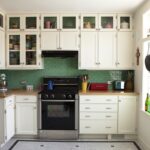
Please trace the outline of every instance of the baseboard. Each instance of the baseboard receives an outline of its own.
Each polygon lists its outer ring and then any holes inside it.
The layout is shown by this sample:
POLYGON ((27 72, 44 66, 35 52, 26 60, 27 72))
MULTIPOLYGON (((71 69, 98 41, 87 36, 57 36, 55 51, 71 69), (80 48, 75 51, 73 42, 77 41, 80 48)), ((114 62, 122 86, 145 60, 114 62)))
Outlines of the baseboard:
POLYGON ((137 140, 138 145, 140 146, 142 150, 150 150, 150 145, 147 145, 144 141, 143 139, 142 141, 142 139, 138 137, 137 140))

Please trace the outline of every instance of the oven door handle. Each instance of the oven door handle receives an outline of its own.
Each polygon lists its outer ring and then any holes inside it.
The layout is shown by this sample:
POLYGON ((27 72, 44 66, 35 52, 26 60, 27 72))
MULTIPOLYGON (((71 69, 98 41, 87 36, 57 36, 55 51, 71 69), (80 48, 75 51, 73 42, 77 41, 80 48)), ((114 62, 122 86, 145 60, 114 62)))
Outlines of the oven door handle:
POLYGON ((43 102, 75 102, 77 100, 40 100, 43 102))

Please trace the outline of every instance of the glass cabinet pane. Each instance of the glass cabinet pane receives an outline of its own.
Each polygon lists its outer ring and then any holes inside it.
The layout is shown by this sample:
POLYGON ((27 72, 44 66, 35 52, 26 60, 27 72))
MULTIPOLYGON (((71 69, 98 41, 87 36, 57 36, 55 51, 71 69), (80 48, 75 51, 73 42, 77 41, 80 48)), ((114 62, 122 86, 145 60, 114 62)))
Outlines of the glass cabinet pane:
POLYGON ((102 17, 101 18, 101 27, 104 28, 113 28, 113 17, 109 16, 104 16, 102 17))
POLYGON ((9 29, 20 29, 20 17, 10 17, 9 20, 9 29))
POLYGON ((86 16, 88 17, 83 17, 83 28, 88 29, 86 28, 93 29, 96 27, 96 17, 90 17, 86 16))
POLYGON ((36 65, 36 51, 27 51, 26 54, 26 65, 36 65))
POLYGON ((130 17, 128 16, 124 16, 120 17, 120 28, 123 29, 129 29, 130 27, 130 17))
POLYGON ((26 29, 36 29, 37 27, 37 17, 26 17, 26 29))
POLYGON ((26 35, 26 50, 36 50, 36 43, 37 39, 36 41, 36 35, 26 35))
POLYGON ((76 17, 62 17, 62 21, 63 27, 62 25, 63 29, 76 29, 76 17))
POLYGON ((9 50, 20 50, 20 35, 9 35, 9 50))
POLYGON ((57 27, 57 17, 44 17, 44 29, 56 29, 57 27))
POLYGON ((20 52, 19 51, 15 51, 15 52, 10 51, 9 54, 9 64, 12 65, 20 65, 20 52))
POLYGON ((3 19, 4 19, 2 14, 0 14, 0 27, 3 28, 3 19))

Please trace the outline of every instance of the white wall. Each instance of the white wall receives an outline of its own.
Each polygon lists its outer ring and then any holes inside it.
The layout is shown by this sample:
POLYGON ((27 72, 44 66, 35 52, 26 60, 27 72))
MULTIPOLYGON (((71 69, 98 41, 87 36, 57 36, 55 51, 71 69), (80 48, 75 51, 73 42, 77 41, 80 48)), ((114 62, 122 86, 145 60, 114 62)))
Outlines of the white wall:
POLYGON ((139 47, 141 55, 140 58, 140 64, 139 66, 135 66, 135 90, 140 94, 139 97, 139 103, 138 120, 138 139, 139 143, 143 146, 143 150, 150 150, 150 115, 149 115, 142 111, 143 104, 142 101, 142 72, 144 63, 143 62, 144 60, 142 59, 143 55, 143 43, 142 45, 143 33, 142 29, 143 27, 142 23, 143 19, 143 15, 146 11, 150 10, 150 0, 147 0, 137 11, 135 14, 134 20, 135 34, 135 51, 137 47, 139 47))

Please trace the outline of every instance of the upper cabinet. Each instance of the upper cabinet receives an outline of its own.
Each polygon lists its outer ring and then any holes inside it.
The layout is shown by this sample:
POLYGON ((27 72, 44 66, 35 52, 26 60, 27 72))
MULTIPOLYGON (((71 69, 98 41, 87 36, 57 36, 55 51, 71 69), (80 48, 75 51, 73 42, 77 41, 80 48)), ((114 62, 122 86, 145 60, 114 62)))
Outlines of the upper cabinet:
POLYGON ((35 14, 36 15, 32 14, 34 15, 8 15, 7 20, 7 31, 33 31, 31 32, 35 31, 38 31, 39 29, 39 15, 35 14))
POLYGON ((79 50, 79 27, 78 23, 79 17, 77 14, 60 14, 62 15, 56 14, 44 14, 46 15, 42 15, 41 24, 42 29, 41 36, 41 49, 44 50, 79 50))
POLYGON ((118 30, 121 31, 131 31, 132 29, 132 16, 128 14, 119 14, 118 17, 118 30))
POLYGON ((42 14, 42 18, 41 25, 42 31, 78 31, 79 28, 78 23, 78 15, 76 14, 60 14, 62 15, 56 14, 44 14, 43 16, 42 14))
POLYGON ((0 12, 0 30, 3 30, 4 32, 5 26, 5 18, 4 14, 0 12))
POLYGON ((112 31, 116 30, 116 15, 114 14, 82 14, 81 17, 81 30, 84 31, 99 31, 97 30, 106 31, 112 31))
POLYGON ((0 69, 4 69, 5 67, 5 32, 1 30, 0 31, 0 69))

